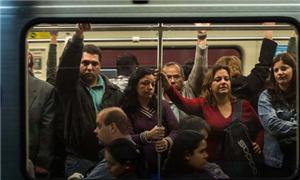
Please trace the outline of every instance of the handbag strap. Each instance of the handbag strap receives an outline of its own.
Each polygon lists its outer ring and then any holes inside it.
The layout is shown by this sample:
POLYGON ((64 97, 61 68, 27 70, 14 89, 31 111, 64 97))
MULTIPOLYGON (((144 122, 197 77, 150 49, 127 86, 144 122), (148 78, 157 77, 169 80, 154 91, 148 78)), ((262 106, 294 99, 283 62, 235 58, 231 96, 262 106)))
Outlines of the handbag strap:
POLYGON ((237 100, 237 101, 234 105, 233 113, 232 122, 237 122, 241 120, 242 108, 242 100, 238 99, 237 100))
MULTIPOLYGON (((234 110, 232 113, 233 113, 232 121, 231 123, 240 121, 241 117, 242 104, 242 100, 238 99, 237 100, 237 101, 234 105, 233 111, 234 110)), ((213 157, 216 157, 214 158, 219 159, 221 155, 221 152, 223 152, 224 141, 224 137, 223 137, 221 142, 223 142, 216 147, 216 151, 213 153, 213 157)))

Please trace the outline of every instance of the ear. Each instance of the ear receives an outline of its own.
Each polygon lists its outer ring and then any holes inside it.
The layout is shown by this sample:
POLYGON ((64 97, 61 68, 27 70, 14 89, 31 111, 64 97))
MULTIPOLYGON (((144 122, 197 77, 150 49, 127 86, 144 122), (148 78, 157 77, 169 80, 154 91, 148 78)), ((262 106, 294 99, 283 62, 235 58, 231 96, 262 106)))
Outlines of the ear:
POLYGON ((114 122, 110 124, 110 129, 111 133, 115 133, 118 129, 115 123, 116 122, 114 122))

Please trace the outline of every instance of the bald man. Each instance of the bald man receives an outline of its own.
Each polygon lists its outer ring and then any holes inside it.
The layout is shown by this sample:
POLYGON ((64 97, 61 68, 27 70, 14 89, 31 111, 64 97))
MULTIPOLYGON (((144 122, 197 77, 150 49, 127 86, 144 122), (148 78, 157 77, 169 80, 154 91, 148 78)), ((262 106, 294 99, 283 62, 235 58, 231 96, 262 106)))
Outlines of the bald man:
MULTIPOLYGON (((127 116, 121 108, 117 107, 110 107, 104 109, 98 113, 96 121, 96 128, 94 131, 100 143, 105 145, 110 143, 115 140, 121 138, 126 138, 130 140, 135 144, 131 139, 131 138, 128 132, 128 118, 127 116)), ((87 180, 106 179, 113 179, 113 178, 109 173, 107 169, 107 161, 102 157, 104 157, 104 153, 103 149, 100 153, 101 158, 99 159, 102 159, 96 166, 88 175, 85 179, 87 180)))

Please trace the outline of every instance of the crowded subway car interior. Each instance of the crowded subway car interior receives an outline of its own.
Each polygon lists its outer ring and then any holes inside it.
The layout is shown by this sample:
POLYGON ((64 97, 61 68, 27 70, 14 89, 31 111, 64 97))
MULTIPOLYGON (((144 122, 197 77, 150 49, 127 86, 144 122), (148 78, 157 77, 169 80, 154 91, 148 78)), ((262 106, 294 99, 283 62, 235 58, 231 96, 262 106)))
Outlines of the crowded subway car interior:
POLYGON ((300 2, 293 0, 282 2, 275 0, 228 1, 214 0, 175 0, 171 1, 151 0, 77 1, 7 1, 0 2, 1 96, 1 179, 65 179, 69 180, 88 179, 299 179, 299 124, 298 120, 299 104, 299 50, 300 2))
MULTIPOLYGON (((297 64, 297 29, 292 24, 282 22, 260 22, 260 23, 158 23, 158 24, 96 24, 96 23, 70 23, 47 24, 43 23, 33 26, 28 30, 26 41, 27 53, 29 53, 28 65, 30 66, 27 76, 32 76, 51 84, 56 88, 60 104, 55 106, 61 108, 61 119, 54 115, 52 123, 44 124, 44 127, 52 125, 52 130, 59 135, 53 135, 55 137, 50 146, 53 150, 52 163, 45 172, 33 170, 32 176, 44 176, 53 178, 92 178, 94 171, 102 160, 90 160, 86 155, 79 155, 83 167, 70 171, 69 155, 75 152, 72 150, 71 153, 60 146, 67 147, 66 132, 68 128, 81 128, 65 119, 71 108, 64 102, 69 98, 64 96, 71 96, 59 92, 71 85, 68 81, 72 81, 72 70, 77 70, 77 81, 90 82, 82 74, 93 74, 95 69, 102 76, 96 75, 105 82, 108 81, 116 85, 124 96, 130 96, 121 98, 119 103, 107 106, 120 106, 128 116, 131 123, 133 142, 142 147, 142 157, 147 162, 145 144, 157 144, 152 140, 144 142, 142 136, 155 130, 156 125, 167 129, 165 138, 168 137, 166 151, 152 150, 158 154, 155 157, 157 165, 154 165, 156 170, 146 168, 143 170, 149 174, 137 175, 139 177, 152 179, 173 177, 176 174, 173 168, 170 174, 167 161, 173 158, 167 157, 166 152, 172 157, 172 143, 177 142, 175 137, 167 134, 176 129, 176 132, 187 131, 180 128, 185 125, 181 124, 192 123, 193 115, 201 117, 204 122, 206 120, 211 131, 208 133, 208 148, 206 150, 208 156, 205 160, 208 165, 202 167, 199 171, 207 171, 209 176, 199 173, 190 177, 196 178, 219 177, 205 167, 215 163, 211 168, 217 172, 219 169, 225 175, 218 178, 260 178, 276 177, 281 174, 282 177, 292 177, 297 169, 296 130, 298 125, 296 120, 296 103, 288 102, 289 113, 294 114, 290 119, 280 119, 275 106, 268 113, 276 112, 274 116, 265 116, 266 108, 259 96, 267 88, 267 83, 270 83, 270 73, 273 72, 276 80, 273 59, 279 55, 288 53, 297 64), (154 72, 163 72, 168 83, 181 93, 184 86, 190 86, 194 94, 193 96, 183 95, 189 98, 208 97, 201 93, 205 90, 205 85, 200 85, 209 80, 209 73, 216 65, 222 63, 229 67, 231 73, 227 72, 228 80, 224 77, 221 85, 218 85, 219 91, 212 93, 214 97, 223 96, 221 91, 228 87, 228 93, 231 93, 243 102, 242 108, 248 109, 240 110, 243 116, 240 117, 248 119, 244 124, 257 121, 255 126, 250 124, 246 129, 251 143, 243 156, 247 157, 247 151, 252 157, 249 159, 222 159, 214 156, 217 147, 225 141, 224 129, 227 129, 235 115, 236 106, 230 106, 229 113, 227 107, 217 104, 207 113, 204 105, 192 112, 187 105, 184 105, 185 100, 172 99, 172 95, 163 91, 171 91, 163 85, 163 75, 154 72), (271 141, 271 144, 277 135, 286 136, 279 132, 284 130, 289 138, 290 158, 281 162, 288 163, 281 166, 273 166, 272 161, 265 160, 264 153, 275 151, 262 146, 270 145, 270 142, 264 143, 264 141, 271 141), (132 84, 141 70, 153 71, 153 77, 146 75, 139 80, 148 88, 144 93, 155 97, 155 106, 143 106, 143 95, 139 93, 139 84, 132 84), (137 123, 139 116, 130 114, 134 111, 128 107, 140 109, 154 124, 149 127, 137 123), (172 109, 172 118, 176 120, 174 126, 163 121, 173 121, 165 118, 164 101, 171 105, 167 108, 172 109), (82 51, 82 41, 84 45, 92 44, 101 49, 101 54, 97 55, 93 50, 85 52, 84 47, 82 51), (233 72, 237 69, 239 76, 245 77, 240 79, 245 82, 243 85, 236 85, 238 79, 233 72), (82 163, 83 156, 86 156, 94 165, 82 163), (138 106, 131 106, 121 101, 136 101, 138 106), (71 44, 79 41, 77 52, 71 49, 74 48, 71 44), (210 145, 216 143, 215 138, 223 139, 212 149, 210 145), (79 59, 77 63, 66 64, 67 60, 79 59), (253 114, 250 117, 243 117, 247 113, 253 114), (137 91, 133 97, 129 91, 137 91), (268 122, 261 119, 268 118, 273 119, 268 122), (258 153, 261 159, 257 160, 255 153, 258 153), (245 86, 254 86, 242 91, 245 86), (172 105, 179 107, 177 110, 172 109, 172 105), (273 175, 276 168, 280 173, 273 175), (83 51, 82 57, 76 53, 83 51), (290 121, 276 124, 277 121, 290 121), (134 138, 137 134, 141 141, 134 138), (130 67, 134 58, 134 67, 130 67), (257 128, 261 131, 253 133, 257 128), (94 59, 100 60, 93 64, 94 59), (180 106, 187 106, 188 108, 180 108, 180 106), (135 100, 129 98, 138 98, 135 100)), ((29 118, 27 122, 27 133, 28 159, 34 168, 38 159, 30 161, 34 126, 29 118)), ((99 139, 96 131, 99 125, 96 117, 89 132, 99 139)), ((208 83, 212 92, 214 82, 219 82, 217 72, 213 73, 213 80, 208 83)), ((93 100, 100 97, 93 94, 93 86, 86 87, 93 100)), ((103 110, 102 106, 94 102, 96 115, 103 110)), ((76 86, 67 91, 69 94, 75 93, 77 97, 78 90, 76 86)), ((188 178, 191 174, 179 174, 176 177, 188 178)), ((229 146, 231 142, 222 146, 224 155, 226 146, 229 146)), ((26 90, 31 93, 30 80, 26 90)), ((293 68, 284 62, 282 66, 293 68)), ((284 72, 284 68, 280 66, 280 71, 284 72)), ((228 151, 239 151, 234 148, 228 151)), ((236 135, 243 140, 241 134, 236 135)))

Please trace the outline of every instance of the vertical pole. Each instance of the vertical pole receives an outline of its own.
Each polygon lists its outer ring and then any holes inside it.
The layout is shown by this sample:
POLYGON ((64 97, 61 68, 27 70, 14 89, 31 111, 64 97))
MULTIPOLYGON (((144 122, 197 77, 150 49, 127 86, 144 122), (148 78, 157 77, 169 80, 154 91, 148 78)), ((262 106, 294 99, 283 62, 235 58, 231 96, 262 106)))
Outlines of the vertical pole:
MULTIPOLYGON (((158 72, 161 72, 162 68, 163 49, 162 42, 162 38, 163 32, 162 27, 162 23, 159 23, 158 38, 157 55, 157 66, 158 72)), ((158 103, 157 104, 157 121, 158 119, 157 125, 160 126, 162 125, 162 88, 162 83, 161 79, 156 83, 158 83, 157 86, 158 103)), ((160 178, 160 177, 161 171, 160 173, 161 165, 161 155, 159 152, 157 155, 158 171, 157 176, 159 180, 160 178)))

